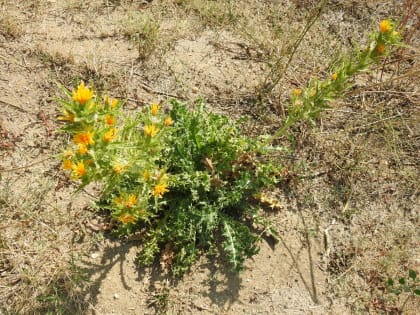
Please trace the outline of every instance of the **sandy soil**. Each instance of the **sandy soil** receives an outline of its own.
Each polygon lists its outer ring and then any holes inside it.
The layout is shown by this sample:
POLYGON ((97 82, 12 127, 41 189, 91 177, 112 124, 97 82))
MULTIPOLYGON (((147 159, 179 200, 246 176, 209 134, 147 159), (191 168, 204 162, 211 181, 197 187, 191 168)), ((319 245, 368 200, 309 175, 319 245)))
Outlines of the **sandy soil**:
MULTIPOLYGON (((164 101, 173 96, 187 100, 203 95, 215 111, 229 113, 233 118, 254 111, 243 101, 253 93, 267 70, 267 64, 259 57, 260 52, 242 37, 226 28, 222 30, 197 26, 186 17, 167 17, 180 9, 172 2, 167 0, 167 11, 162 11, 159 1, 48 1, 0 1, 1 14, 7 15, 16 31, 0 32, 0 93, 1 169, 6 171, 1 174, 2 189, 9 188, 18 199, 19 192, 32 191, 44 181, 49 188, 45 193, 46 202, 55 212, 44 224, 55 231, 54 236, 65 241, 79 234, 93 235, 91 220, 98 220, 92 212, 86 213, 91 197, 83 192, 73 196, 74 187, 61 174, 58 161, 52 158, 68 140, 55 132, 58 128, 56 98, 63 97, 57 83, 70 88, 80 79, 95 81, 97 88, 110 91, 111 95, 127 100, 126 110, 135 110, 151 101, 164 101), (168 43, 158 43, 158 48, 150 59, 144 62, 138 60, 138 47, 124 35, 124 24, 133 12, 145 12, 161 17, 162 36, 168 43), (65 226, 59 219, 70 214, 74 219, 72 225, 65 226), (175 30, 172 25, 184 25, 175 30)), ((165 309, 170 314, 349 314, 353 313, 346 298, 337 298, 332 294, 331 263, 335 249, 349 232, 348 223, 324 214, 324 189, 332 189, 328 181, 315 175, 308 180, 308 188, 292 194, 284 187, 272 193, 280 200, 280 207, 269 214, 281 236, 280 244, 262 241, 260 253, 246 263, 246 270, 239 275, 230 273, 224 266, 203 257, 183 279, 177 282, 155 270, 136 268, 135 257, 141 244, 139 240, 117 240, 107 237, 98 241, 79 263, 89 276, 90 284, 81 290, 86 314, 155 314, 165 309)), ((300 78, 295 76, 280 89, 278 98, 282 99, 281 89, 287 90, 302 82, 311 71, 320 71, 321 66, 304 64, 308 56, 304 54, 295 61, 304 63, 300 78)), ((325 122, 324 130, 327 137, 340 129, 341 120, 333 117, 338 124, 325 122)), ((57 248, 55 254, 67 259, 73 257, 69 246, 57 248)), ((418 202, 418 190, 402 191, 411 195, 407 208, 418 202)), ((401 201, 390 201, 389 211, 395 213, 401 201)), ((404 171, 414 173, 417 160, 413 159, 404 171)), ((309 164, 320 151, 314 149, 306 156, 309 164)), ((317 156, 320 166, 327 165, 328 157, 317 156)), ((418 216, 418 204, 410 210, 412 219, 418 216)), ((18 227, 4 228, 11 238, 18 227)), ((371 209, 376 210, 384 205, 371 202, 371 209)), ((345 211, 346 202, 336 205, 345 211)), ((382 189, 384 182, 379 182, 378 190, 382 189)), ((349 20, 342 25, 352 25, 349 20)))

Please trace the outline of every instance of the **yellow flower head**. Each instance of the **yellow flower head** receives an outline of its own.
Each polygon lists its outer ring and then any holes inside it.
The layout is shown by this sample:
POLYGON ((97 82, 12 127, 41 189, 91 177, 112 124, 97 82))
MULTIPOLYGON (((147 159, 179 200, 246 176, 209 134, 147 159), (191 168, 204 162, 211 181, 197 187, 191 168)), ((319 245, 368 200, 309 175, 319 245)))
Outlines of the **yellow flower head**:
POLYGON ((145 126, 144 132, 146 136, 152 137, 156 135, 159 130, 154 124, 150 125, 145 126))
POLYGON ((380 31, 381 33, 385 33, 389 32, 392 28, 391 24, 389 20, 382 20, 379 25, 380 31))
POLYGON ((156 115, 157 114, 160 107, 157 103, 153 103, 151 106, 151 113, 152 115, 156 115))
POLYGON ((78 178, 83 177, 86 173, 86 169, 84 164, 83 161, 79 161, 77 164, 73 164, 72 166, 73 172, 73 176, 74 178, 78 178))
POLYGON ((89 145, 94 144, 93 135, 93 133, 88 130, 89 131, 83 132, 81 132, 77 134, 73 137, 73 140, 75 144, 82 144, 89 145))
POLYGON ((79 144, 78 146, 78 150, 79 154, 84 155, 88 153, 88 150, 86 145, 84 144, 79 144))
POLYGON ((123 214, 118 217, 118 218, 121 222, 125 224, 129 224, 135 222, 136 220, 136 218, 132 215, 127 213, 123 213, 123 214))
POLYGON ((121 197, 117 197, 114 199, 114 203, 118 205, 119 203, 119 205, 123 204, 123 198, 121 197))
POLYGON ((162 183, 155 186, 152 193, 155 197, 162 197, 164 193, 168 192, 169 190, 167 189, 168 185, 166 183, 162 183))
POLYGON ((171 117, 167 117, 164 122, 165 126, 171 126, 173 123, 173 121, 171 117))
POLYGON ((109 142, 115 139, 117 134, 117 129, 115 128, 113 128, 111 129, 104 134, 103 139, 104 141, 109 142))
POLYGON ((300 89, 294 89, 293 91, 293 95, 296 96, 300 96, 302 92, 302 90, 300 89))
POLYGON ((336 80, 338 76, 336 72, 334 72, 331 76, 331 80, 335 81, 336 80))
POLYGON ((93 91, 85 86, 83 80, 79 85, 77 89, 77 90, 72 92, 72 99, 77 102, 83 105, 90 100, 93 96, 93 91))
POLYGON ((106 115, 105 118, 105 123, 108 125, 115 125, 115 117, 114 117, 111 115, 106 115))
POLYGON ((69 159, 64 159, 62 164, 62 168, 65 170, 72 170, 73 164, 69 159))
POLYGON ((66 115, 62 116, 59 116, 58 119, 59 120, 71 122, 74 122, 75 116, 75 115, 66 110, 64 110, 64 114, 66 115))
POLYGON ((112 108, 116 107, 117 106, 119 102, 118 99, 112 99, 108 97, 110 96, 106 95, 104 97, 104 101, 105 105, 110 106, 112 108))
POLYGON ((124 204, 127 208, 131 208, 135 206, 137 203, 137 198, 134 194, 130 194, 124 204))
POLYGON ((383 53, 385 50, 385 45, 381 43, 376 46, 376 51, 379 55, 383 54, 383 53))
POLYGON ((118 163, 117 163, 113 165, 113 169, 115 173, 119 174, 122 173, 125 167, 125 165, 118 163))
POLYGON ((150 179, 150 175, 148 171, 146 169, 143 173, 143 177, 145 180, 149 180, 150 179))

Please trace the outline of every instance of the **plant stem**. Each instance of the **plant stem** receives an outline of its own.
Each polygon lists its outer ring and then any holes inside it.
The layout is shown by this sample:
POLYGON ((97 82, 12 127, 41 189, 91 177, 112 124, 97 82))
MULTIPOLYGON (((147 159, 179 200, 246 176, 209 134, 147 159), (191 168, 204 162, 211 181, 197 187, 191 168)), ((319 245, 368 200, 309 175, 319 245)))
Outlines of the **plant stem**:
POLYGON ((320 4, 311 14, 304 28, 301 33, 296 40, 292 47, 292 50, 286 63, 286 64, 282 66, 282 59, 280 58, 278 59, 267 76, 266 76, 262 85, 262 90, 260 93, 260 100, 264 100, 268 94, 272 92, 272 91, 277 85, 284 76, 290 65, 294 57, 296 52, 300 45, 303 39, 319 17, 328 0, 323 0, 320 4), (269 80, 274 78, 273 83, 268 83, 269 80))

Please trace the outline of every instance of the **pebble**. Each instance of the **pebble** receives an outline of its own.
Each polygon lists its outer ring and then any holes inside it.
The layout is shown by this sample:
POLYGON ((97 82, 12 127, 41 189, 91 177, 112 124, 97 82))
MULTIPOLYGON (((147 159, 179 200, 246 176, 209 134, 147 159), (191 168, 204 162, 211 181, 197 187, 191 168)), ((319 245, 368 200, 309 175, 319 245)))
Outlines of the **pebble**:
POLYGON ((99 253, 95 252, 97 253, 92 253, 91 256, 91 258, 95 259, 99 257, 99 253))
POLYGON ((115 300, 119 299, 119 296, 116 292, 113 297, 114 297, 115 300))

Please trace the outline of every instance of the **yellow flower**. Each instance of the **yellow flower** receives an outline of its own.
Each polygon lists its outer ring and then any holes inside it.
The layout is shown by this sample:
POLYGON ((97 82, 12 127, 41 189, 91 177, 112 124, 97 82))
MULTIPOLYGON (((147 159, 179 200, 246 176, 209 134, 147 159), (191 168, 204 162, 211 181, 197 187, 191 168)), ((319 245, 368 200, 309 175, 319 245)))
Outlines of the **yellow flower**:
POLYGON ((113 169, 115 173, 119 174, 123 172, 125 165, 119 164, 121 163, 117 163, 113 165, 113 169))
POLYGON ((151 106, 151 113, 152 115, 156 115, 158 112, 160 106, 156 103, 153 103, 151 106))
POLYGON ((301 89, 294 89, 293 91, 293 95, 296 96, 300 96, 302 92, 301 89))
POLYGON ((83 177, 86 173, 86 169, 84 164, 83 161, 79 161, 77 164, 73 164, 72 166, 73 172, 73 176, 74 178, 78 178, 83 177))
POLYGON ((145 127, 144 131, 146 136, 152 137, 156 135, 159 130, 154 124, 146 126, 145 127))
POLYGON ((132 215, 127 213, 123 213, 123 214, 118 217, 118 218, 122 223, 127 224, 132 223, 136 221, 136 218, 132 215))
POLYGON ((88 150, 86 145, 84 144, 79 144, 78 149, 79 154, 84 155, 88 153, 88 150))
POLYGON ((163 184, 159 184, 154 187, 152 194, 157 197, 162 197, 164 193, 170 191, 167 188, 168 185, 165 183, 161 183, 163 184))
POLYGON ((66 110, 64 110, 64 112, 65 116, 59 116, 58 119, 59 120, 71 122, 74 122, 75 116, 75 115, 66 110))
POLYGON ((94 144, 93 135, 93 133, 89 131, 85 131, 87 132, 81 132, 75 135, 73 138, 74 143, 79 144, 83 144, 87 145, 94 144))
POLYGON ((334 72, 331 76, 331 80, 335 81, 336 80, 338 76, 337 73, 334 72))
POLYGON ((392 27, 391 28, 391 24, 389 20, 384 20, 382 21, 381 21, 379 25, 380 31, 382 33, 386 33, 390 31, 392 27))
POLYGON ((130 208, 134 207, 137 203, 137 199, 135 195, 134 194, 130 194, 125 202, 125 206, 128 208, 130 208))
POLYGON ((376 50, 379 55, 383 53, 385 50, 385 45, 381 43, 376 46, 376 50))
POLYGON ((119 205, 123 204, 123 198, 121 197, 117 197, 114 199, 114 203, 117 204, 121 204, 119 205))
POLYGON ((77 89, 77 90, 72 92, 72 99, 77 102, 78 102, 83 105, 90 100, 93 96, 93 91, 85 86, 83 80, 79 85, 77 89))
POLYGON ((73 164, 69 159, 64 159, 62 164, 62 168, 65 170, 72 170, 73 164))
POLYGON ((104 141, 109 142, 115 139, 116 138, 117 130, 118 129, 113 128, 111 129, 104 134, 103 139, 104 141))
POLYGON ((171 126, 173 123, 173 121, 171 117, 167 117, 164 122, 165 125, 167 126, 171 126))
POLYGON ((145 180, 149 180, 150 179, 150 175, 148 171, 146 169, 143 173, 143 177, 145 180))
POLYGON ((111 115, 106 115, 105 118, 105 123, 108 125, 115 125, 115 117, 114 117, 111 115))
POLYGON ((117 100, 119 99, 112 99, 108 97, 110 96, 106 95, 104 97, 104 101, 105 105, 111 106, 111 108, 113 108, 117 106, 119 101, 117 100))

